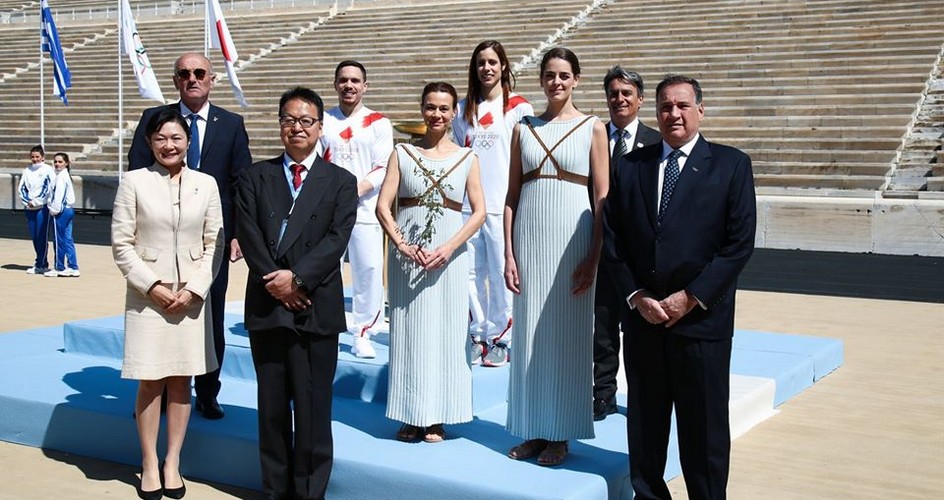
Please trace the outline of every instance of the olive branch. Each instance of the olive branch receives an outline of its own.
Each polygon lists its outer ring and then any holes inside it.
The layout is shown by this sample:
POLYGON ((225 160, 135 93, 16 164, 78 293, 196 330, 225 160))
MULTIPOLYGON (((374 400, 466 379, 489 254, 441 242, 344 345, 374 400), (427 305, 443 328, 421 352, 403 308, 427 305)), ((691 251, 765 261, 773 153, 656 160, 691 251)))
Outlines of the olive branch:
POLYGON ((424 191, 418 198, 418 205, 426 209, 424 226, 418 237, 417 245, 429 246, 436 231, 435 223, 445 212, 445 200, 437 193, 441 191, 452 190, 452 186, 445 182, 442 178, 438 183, 434 183, 433 179, 442 174, 442 170, 438 173, 424 165, 422 158, 417 158, 414 164, 414 173, 420 176, 424 185, 424 191))

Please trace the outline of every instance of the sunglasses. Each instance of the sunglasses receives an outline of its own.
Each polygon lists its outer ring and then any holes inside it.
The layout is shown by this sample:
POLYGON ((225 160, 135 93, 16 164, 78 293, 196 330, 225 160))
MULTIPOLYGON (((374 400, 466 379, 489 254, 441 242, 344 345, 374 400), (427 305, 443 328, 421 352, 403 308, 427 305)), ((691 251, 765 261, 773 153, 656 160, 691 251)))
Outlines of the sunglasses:
POLYGON ((191 73, 197 81, 202 81, 208 74, 207 70, 200 68, 192 70, 186 69, 181 69, 177 70, 176 75, 179 79, 184 80, 189 80, 191 73))

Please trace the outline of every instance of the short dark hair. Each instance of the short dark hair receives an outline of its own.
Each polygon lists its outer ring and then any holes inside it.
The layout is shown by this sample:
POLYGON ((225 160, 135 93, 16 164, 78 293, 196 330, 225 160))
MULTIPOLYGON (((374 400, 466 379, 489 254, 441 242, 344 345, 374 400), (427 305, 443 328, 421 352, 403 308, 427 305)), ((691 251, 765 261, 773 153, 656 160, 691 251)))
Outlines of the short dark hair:
POLYGON ((163 127, 166 123, 171 122, 177 123, 184 131, 189 142, 191 135, 190 126, 178 110, 165 107, 152 116, 145 127, 145 136, 149 138, 163 127))
POLYGON ((435 92, 441 92, 450 94, 453 99, 453 109, 458 105, 458 96, 454 86, 446 82, 429 82, 424 88, 421 97, 421 106, 425 101, 425 97, 429 94, 435 92))
POLYGON ((45 152, 43 147, 41 146, 43 145, 36 145, 30 149, 30 154, 35 153, 39 153, 40 155, 45 156, 45 152))
POLYGON ((608 92, 610 83, 614 80, 620 80, 635 86, 639 97, 644 96, 644 87, 643 78, 637 72, 627 70, 618 65, 615 65, 609 69, 604 78, 603 85, 604 92, 608 92))
POLYGON ((656 99, 658 100, 664 88, 668 86, 679 84, 687 84, 691 85, 695 94, 695 102, 699 105, 702 101, 702 90, 699 83, 696 79, 683 75, 670 74, 665 76, 656 89, 656 99))
POLYGON ((334 75, 334 79, 337 80, 340 72, 344 67, 352 66, 358 68, 362 73, 365 83, 367 80, 367 71, 364 65, 356 60, 344 60, 338 64, 335 70, 334 75))
POLYGON ((546 52, 543 57, 540 66, 541 79, 542 78, 547 65, 550 60, 555 58, 565 60, 571 65, 572 71, 575 76, 579 76, 581 73, 578 58, 571 50, 564 47, 555 47, 546 52))
POLYGON ((281 119, 285 105, 292 100, 301 100, 315 106, 318 110, 318 119, 323 121, 324 113, 324 107, 322 98, 313 90, 305 87, 298 86, 288 90, 282 94, 279 103, 279 116, 281 119))

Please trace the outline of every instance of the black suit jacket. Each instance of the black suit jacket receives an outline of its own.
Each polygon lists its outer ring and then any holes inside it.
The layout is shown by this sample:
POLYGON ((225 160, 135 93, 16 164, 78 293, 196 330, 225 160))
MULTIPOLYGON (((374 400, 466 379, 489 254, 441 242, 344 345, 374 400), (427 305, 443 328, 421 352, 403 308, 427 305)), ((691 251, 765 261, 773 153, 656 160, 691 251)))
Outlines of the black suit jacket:
POLYGON ((356 219, 357 199, 356 178, 347 171, 318 157, 307 175, 294 206, 283 165, 283 156, 260 162, 242 171, 239 179, 237 202, 237 236, 249 269, 245 302, 245 325, 249 331, 282 328, 325 335, 336 334, 346 330, 340 260, 346 248, 356 219), (312 305, 298 314, 288 311, 266 291, 261 276, 280 269, 290 269, 301 278, 312 305), (280 244, 279 235, 282 221, 292 210, 280 244))
MULTIPOLYGON (((703 339, 724 339, 733 336, 734 320, 734 300, 737 278, 753 251, 756 221, 756 209, 751 160, 744 152, 731 147, 708 142, 700 136, 682 171, 661 226, 657 223, 658 175, 663 143, 632 151, 620 160, 614 172, 605 208, 605 233, 604 258, 622 299, 643 288, 660 299, 683 289, 695 295, 707 308, 697 307, 672 327, 671 333, 703 339)), ((637 311, 624 307, 623 321, 624 329, 666 329, 661 325, 649 325, 637 311)))
MULTIPOLYGON (((205 133, 202 144, 199 170, 214 177, 219 189, 224 220, 224 230, 227 242, 234 237, 234 212, 235 182, 240 171, 252 164, 248 136, 242 116, 211 104, 209 107, 205 133)), ((137 127, 128 154, 129 170, 148 167, 155 161, 145 136, 145 127, 149 120, 160 110, 167 108, 180 111, 180 102, 173 104, 148 108, 143 112, 137 127)))

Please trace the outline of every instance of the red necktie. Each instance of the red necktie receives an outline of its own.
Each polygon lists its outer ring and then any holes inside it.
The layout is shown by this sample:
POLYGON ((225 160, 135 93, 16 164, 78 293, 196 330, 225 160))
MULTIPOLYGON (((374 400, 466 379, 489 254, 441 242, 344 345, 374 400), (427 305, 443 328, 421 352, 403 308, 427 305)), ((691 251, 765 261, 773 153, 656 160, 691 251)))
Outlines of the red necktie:
POLYGON ((295 190, 298 190, 302 183, 302 179, 301 174, 305 169, 304 165, 298 164, 292 164, 290 168, 293 175, 293 185, 295 190))

